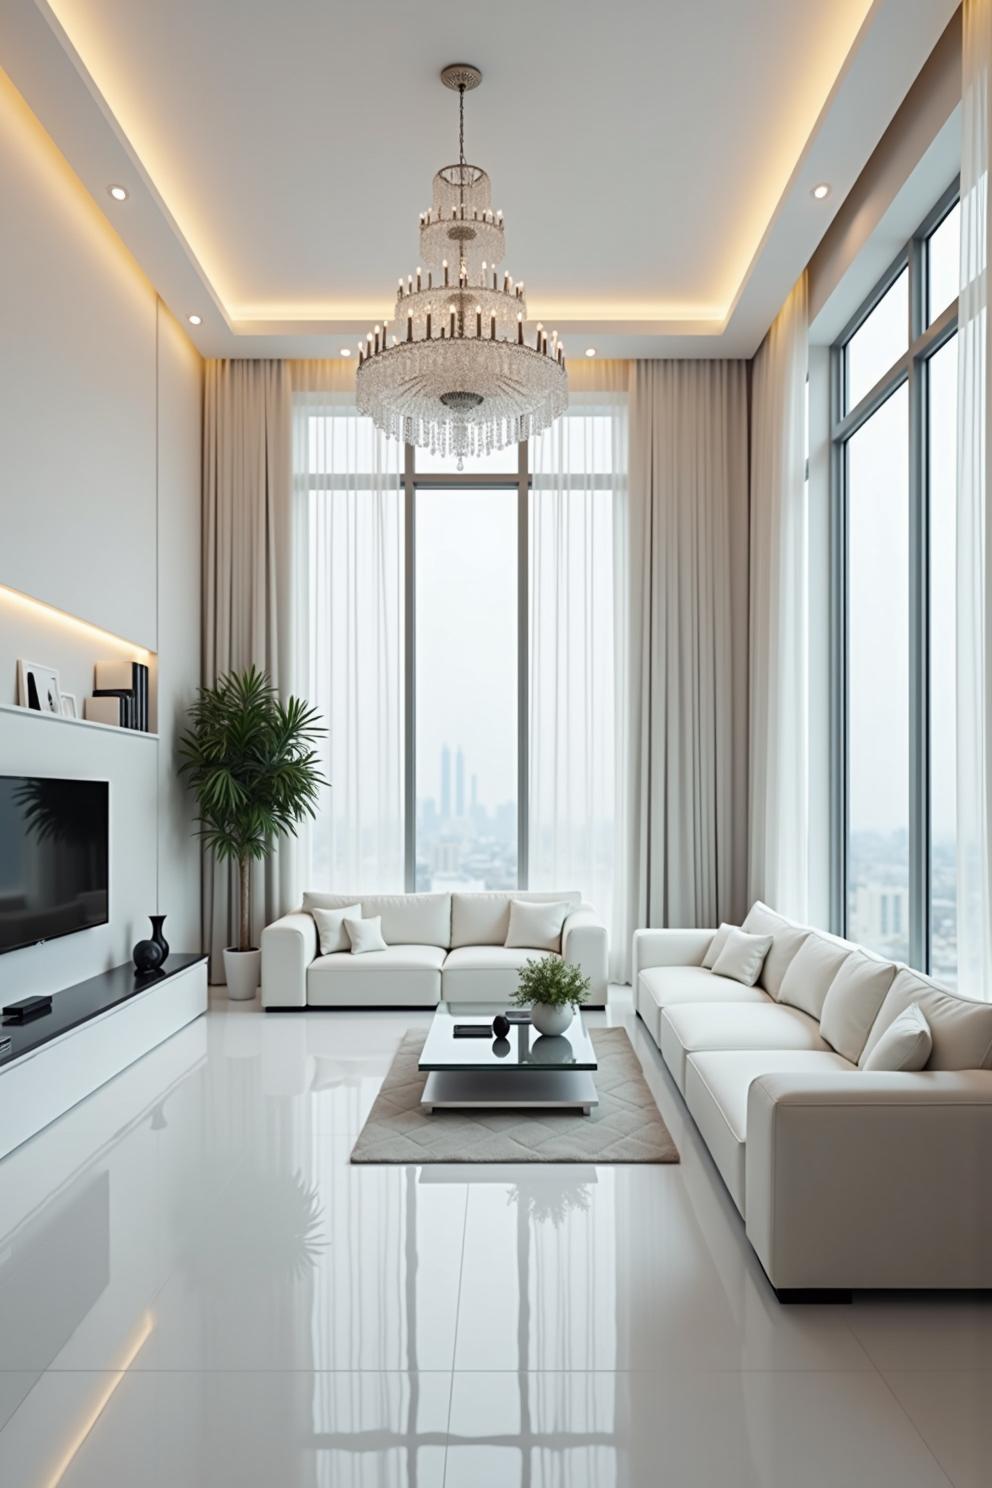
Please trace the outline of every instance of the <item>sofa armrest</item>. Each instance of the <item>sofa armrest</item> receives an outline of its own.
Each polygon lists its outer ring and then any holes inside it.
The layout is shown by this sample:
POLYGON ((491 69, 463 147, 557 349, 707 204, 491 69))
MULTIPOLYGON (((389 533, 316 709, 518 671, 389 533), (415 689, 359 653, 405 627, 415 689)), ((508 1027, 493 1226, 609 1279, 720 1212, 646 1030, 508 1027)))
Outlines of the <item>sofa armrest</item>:
POLYGON ((632 983, 636 990, 638 974, 645 969, 661 966, 701 965, 705 954, 715 933, 714 929, 699 928, 643 929, 634 931, 632 955, 632 983))
POLYGON ((582 973, 590 979, 591 985, 586 1006, 605 1006, 607 1001, 608 981, 608 936, 606 928, 598 919, 594 910, 587 905, 582 905, 567 916, 563 924, 561 941, 563 958, 579 966, 582 973))
POLYGON ((307 1003, 306 980, 308 967, 318 954, 317 924, 309 913, 298 912, 284 916, 267 927, 261 935, 261 998, 263 1007, 305 1007, 307 1003))
POLYGON ((747 1107, 745 1213, 747 1235, 772 1283, 778 1289, 984 1288, 992 1282, 992 1071, 895 1073, 852 1071, 766 1075, 750 1084, 747 1107))

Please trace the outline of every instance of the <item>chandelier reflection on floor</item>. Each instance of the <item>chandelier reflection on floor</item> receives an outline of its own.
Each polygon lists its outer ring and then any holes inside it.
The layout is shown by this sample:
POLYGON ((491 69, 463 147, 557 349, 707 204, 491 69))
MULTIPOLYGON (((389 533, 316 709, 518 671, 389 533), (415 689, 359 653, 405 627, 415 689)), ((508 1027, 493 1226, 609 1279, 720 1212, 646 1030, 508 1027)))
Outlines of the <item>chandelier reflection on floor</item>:
POLYGON ((443 68, 442 82, 459 93, 459 161, 435 174, 432 207, 420 215, 421 266, 398 285, 394 324, 376 325, 359 348, 357 406, 387 436, 458 460, 487 453, 530 438, 547 428, 568 407, 564 348, 555 331, 548 335, 541 324, 528 333, 524 284, 499 271, 504 255, 504 216, 492 208, 490 179, 484 170, 466 162, 464 150, 464 94, 481 83, 479 69, 462 63, 443 68))

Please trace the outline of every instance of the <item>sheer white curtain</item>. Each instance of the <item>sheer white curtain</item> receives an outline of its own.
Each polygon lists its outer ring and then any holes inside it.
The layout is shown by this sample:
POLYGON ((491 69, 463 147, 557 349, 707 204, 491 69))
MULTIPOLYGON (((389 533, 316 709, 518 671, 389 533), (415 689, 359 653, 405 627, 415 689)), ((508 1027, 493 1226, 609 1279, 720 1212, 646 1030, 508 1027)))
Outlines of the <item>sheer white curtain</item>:
POLYGON ((990 592, 992 527, 988 521, 989 475, 988 281, 990 128, 990 73, 992 69, 992 0, 964 0, 963 17, 961 220, 961 267, 958 348, 957 639, 957 932, 959 988, 973 996, 992 998, 992 831, 990 825, 992 758, 992 596, 990 592))
POLYGON ((294 686, 321 712, 328 731, 321 749, 324 774, 331 783, 318 818, 300 840, 304 888, 319 889, 403 891, 404 883, 403 553, 404 549, 403 446, 383 439, 355 409, 353 372, 335 362, 291 363, 294 491, 294 686))
POLYGON ((808 649, 807 514, 805 484, 806 383, 808 356, 807 286, 805 272, 793 289, 759 349, 752 368, 750 520, 750 745, 748 898, 765 900, 787 915, 804 921, 808 905, 808 649))
POLYGON ((622 827, 626 816, 624 759, 627 703, 625 544, 623 540, 627 494, 627 365, 603 363, 589 373, 571 371, 570 411, 528 449, 532 481, 529 522, 530 653, 529 658, 529 797, 528 883, 535 889, 578 889, 605 919, 610 935, 613 977, 622 977, 627 935, 622 827))

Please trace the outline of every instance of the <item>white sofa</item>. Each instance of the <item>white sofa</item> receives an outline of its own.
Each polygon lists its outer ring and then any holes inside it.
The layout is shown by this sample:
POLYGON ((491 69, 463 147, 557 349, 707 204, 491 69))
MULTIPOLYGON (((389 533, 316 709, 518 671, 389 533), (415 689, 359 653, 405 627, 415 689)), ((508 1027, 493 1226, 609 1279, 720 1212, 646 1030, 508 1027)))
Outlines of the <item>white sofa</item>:
POLYGON ((992 1288, 992 1005, 955 995, 908 967, 885 961, 846 941, 786 920, 758 902, 744 921, 745 930, 774 937, 758 982, 753 988, 716 974, 702 965, 715 932, 710 929, 641 930, 633 938, 633 980, 636 1008, 659 1048, 747 1229, 746 1233, 770 1281, 784 1301, 822 1295, 844 1298, 857 1288, 992 1288), (933 1048, 927 1067, 915 1073, 867 1071, 863 1063, 899 1011, 918 1004, 932 1030, 933 1048), (853 966, 874 986, 848 1003, 845 1021, 823 1008, 826 995, 842 969, 849 989, 853 966), (788 977, 789 967, 809 940, 811 946, 788 977))
POLYGON ((607 991, 607 932, 577 892, 550 893, 495 891, 381 895, 305 894, 302 909, 279 919, 264 930, 261 940, 262 1004, 264 1008, 436 1006, 439 1001, 505 1004, 517 985, 518 973, 528 959, 556 953, 579 966, 592 983, 587 1006, 605 1006, 607 991), (338 909, 359 903, 363 917, 381 916, 381 930, 388 949, 356 955, 345 951, 321 956, 312 908, 338 909), (505 946, 512 899, 569 904, 558 952, 505 946))

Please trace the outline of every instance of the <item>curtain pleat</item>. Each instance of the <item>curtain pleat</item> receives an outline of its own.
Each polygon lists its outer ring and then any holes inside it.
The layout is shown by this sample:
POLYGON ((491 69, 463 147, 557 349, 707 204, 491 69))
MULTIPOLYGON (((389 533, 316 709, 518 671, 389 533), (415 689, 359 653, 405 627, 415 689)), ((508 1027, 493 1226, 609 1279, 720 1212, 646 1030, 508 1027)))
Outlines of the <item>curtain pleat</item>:
MULTIPOLYGON (((279 360, 209 360, 205 366, 203 496, 203 679, 208 686, 230 671, 256 666, 266 672, 272 684, 285 693, 291 670, 289 565, 291 465, 289 446, 289 381, 285 363, 279 360)), ((234 942, 237 914, 235 870, 204 855, 202 902, 204 944, 209 953, 212 981, 223 976, 221 951, 234 942)), ((264 925, 292 906, 295 896, 293 843, 281 841, 265 865, 252 865, 252 931, 256 943, 264 925)))
POLYGON ((629 567, 628 640, 632 680, 628 710, 626 833, 627 881, 627 949, 632 931, 640 925, 705 926, 742 918, 746 896, 748 707, 748 454, 747 363, 734 361, 642 361, 634 364, 630 398, 630 480, 626 562, 629 567))
POLYGON ((808 358, 807 293, 805 272, 793 289, 756 355, 752 370, 750 530, 750 750, 748 898, 761 899, 797 920, 806 920, 808 907, 808 572, 805 472, 806 381, 808 358))

